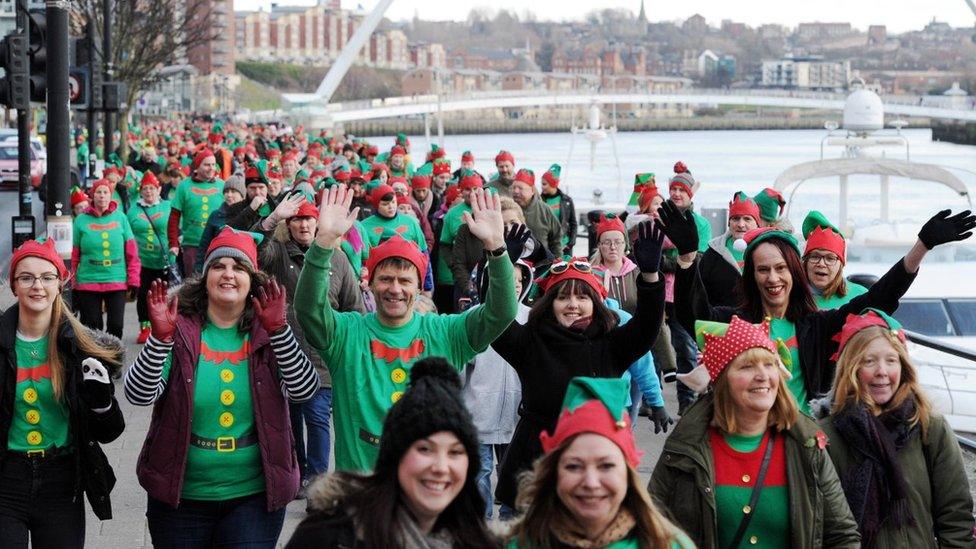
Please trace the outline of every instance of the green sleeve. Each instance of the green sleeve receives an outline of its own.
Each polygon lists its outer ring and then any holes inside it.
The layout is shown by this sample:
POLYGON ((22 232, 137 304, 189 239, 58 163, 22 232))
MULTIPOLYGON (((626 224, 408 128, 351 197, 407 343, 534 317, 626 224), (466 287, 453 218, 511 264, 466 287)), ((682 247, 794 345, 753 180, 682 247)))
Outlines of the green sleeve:
POLYGON ((176 188, 173 192, 173 198, 171 202, 171 208, 182 212, 183 208, 183 198, 184 194, 183 190, 187 184, 187 180, 183 180, 176 188))
POLYGON ((407 218, 412 221, 411 225, 413 234, 413 239, 418 245, 421 251, 428 251, 427 246, 426 240, 424 236, 423 231, 420 225, 419 221, 411 217, 407 218))
POLYGON ((709 222, 702 215, 695 214, 695 220, 699 236, 699 243, 698 252, 703 253, 708 250, 708 242, 712 239, 711 226, 709 222))
POLYGON ((313 347, 320 351, 327 348, 336 328, 336 315, 330 304, 328 296, 331 272, 331 258, 334 250, 320 247, 317 243, 313 243, 306 254, 305 261, 296 286, 294 301, 295 312, 307 340, 313 347))
POLYGON ((469 342, 472 348, 478 352, 484 351, 492 341, 499 337, 502 333, 516 317, 517 309, 517 301, 514 285, 514 266, 506 253, 500 257, 490 257, 488 261, 488 268, 489 284, 487 294, 483 304, 472 309, 467 313, 465 319, 469 342))

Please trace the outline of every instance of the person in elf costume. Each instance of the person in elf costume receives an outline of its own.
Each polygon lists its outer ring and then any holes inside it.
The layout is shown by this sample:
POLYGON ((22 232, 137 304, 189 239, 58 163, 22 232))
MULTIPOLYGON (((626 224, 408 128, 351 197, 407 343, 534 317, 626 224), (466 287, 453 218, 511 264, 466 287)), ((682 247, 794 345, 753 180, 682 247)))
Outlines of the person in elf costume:
POLYGON ((724 233, 709 241, 707 250, 703 253, 699 266, 699 272, 712 304, 718 306, 736 306, 740 299, 737 293, 740 283, 742 268, 744 261, 744 248, 734 246, 736 241, 743 238, 748 231, 764 226, 758 203, 741 191, 735 194, 729 203, 727 229, 724 233))
POLYGON ((429 292, 434 290, 433 274, 430 268, 429 251, 423 231, 417 219, 411 216, 401 214, 397 208, 397 198, 391 186, 381 185, 371 190, 370 199, 375 212, 360 223, 370 247, 376 247, 384 240, 393 235, 397 235, 406 240, 415 244, 428 259, 427 263, 428 269, 423 275, 423 290, 429 292))
POLYGON ((819 309, 834 309, 869 291, 863 286, 845 279, 843 271, 846 264, 846 241, 840 230, 828 221, 822 213, 814 210, 809 212, 802 224, 802 232, 806 241, 802 258, 812 294, 819 309))
POLYGON ((462 153, 459 167, 453 173, 453 179, 459 179, 465 170, 475 170, 475 159, 474 154, 469 150, 467 150, 462 153))
POLYGON ((576 242, 578 223, 574 203, 571 197, 559 188, 561 168, 558 164, 553 164, 541 177, 541 198, 560 222, 562 238, 562 244, 561 255, 572 255, 572 249, 576 242))
POLYGON ((160 184, 153 172, 147 171, 141 180, 139 188, 140 197, 127 214, 128 219, 137 244, 140 261, 139 289, 137 296, 137 313, 140 324, 140 331, 136 342, 143 345, 149 337, 150 329, 147 302, 150 285, 155 279, 167 279, 166 268, 177 259, 171 254, 166 235, 166 229, 170 213, 170 201, 160 200, 160 184))
POLYGON ((233 154, 223 145, 225 136, 222 127, 219 123, 214 125, 211 131, 208 135, 206 144, 201 144, 201 148, 205 147, 210 149, 215 156, 217 171, 217 176, 222 180, 226 180, 233 172, 233 154))
POLYGON ((454 295, 455 282, 451 268, 453 261, 453 250, 454 242, 465 215, 471 212, 471 205, 474 190, 483 188, 484 180, 475 172, 468 172, 463 176, 458 185, 461 202, 449 208, 444 215, 440 228, 436 258, 435 279, 435 287, 434 298, 439 311, 450 312, 455 310, 455 301, 458 296, 454 295))
POLYGON ((332 244, 352 227, 356 217, 356 211, 349 212, 353 194, 343 186, 331 187, 322 200, 316 238, 306 255, 296 292, 295 309, 308 341, 319 353, 332 374, 337 470, 370 470, 376 460, 384 415, 404 392, 413 363, 426 356, 442 356, 458 371, 506 328, 516 315, 516 299, 512 282, 513 268, 506 252, 500 208, 497 199, 476 190, 472 210, 463 217, 473 233, 483 240, 489 255, 490 284, 484 304, 457 315, 416 314, 412 306, 421 290, 421 281, 429 260, 417 246, 397 235, 371 250, 367 266, 370 287, 376 302, 376 312, 363 315, 356 313, 335 313, 328 301, 332 244))
POLYGON ((210 214, 222 205, 223 180, 217 177, 217 166, 214 154, 209 148, 205 148, 194 156, 191 166, 192 175, 183 180, 175 190, 171 205, 171 212, 167 232, 171 252, 175 255, 181 252, 185 276, 193 275, 200 239, 210 214))
POLYGON ((123 332, 126 292, 134 296, 139 287, 139 277, 141 266, 137 243, 128 219, 111 198, 111 184, 104 178, 93 183, 91 208, 74 219, 71 264, 74 280, 72 297, 73 305, 84 325, 97 330, 105 329, 109 333, 121 339, 123 332))
POLYGON ((431 191, 439 198, 440 198, 451 180, 455 178, 451 170, 451 165, 449 161, 442 159, 434 162, 432 167, 431 176, 431 191))
POLYGON ((535 186, 535 175, 532 170, 523 168, 518 171, 511 186, 512 198, 522 208, 526 219, 526 223, 533 235, 543 243, 547 251, 554 257, 559 257, 563 249, 561 236, 562 232, 560 221, 538 195, 535 186))
POLYGON ((17 300, 0 315, 0 407, 6 412, 0 416, 3 455, 0 488, 0 546, 80 549, 85 546, 86 513, 82 495, 86 496, 95 515, 100 520, 112 519, 110 493, 115 481, 113 470, 100 445, 118 439, 126 426, 109 377, 119 371, 124 348, 117 338, 87 329, 70 313, 61 293, 70 274, 50 239, 43 242, 29 240, 15 250, 9 266, 9 287, 17 300))
POLYGON ((408 165, 406 158, 407 153, 405 148, 400 145, 396 145, 391 149, 387 164, 390 170, 390 175, 408 178, 412 176, 414 172, 412 166, 408 165))
POLYGON ((76 186, 71 189, 70 196, 70 201, 73 217, 77 217, 86 211, 90 205, 90 198, 88 194, 79 187, 76 186))
MULTIPOLYGON (((228 224, 227 212, 237 204, 241 203, 247 195, 245 187, 243 174, 234 173, 224 184, 223 193, 224 199, 220 207, 213 211, 208 218, 206 225, 200 239, 199 248, 206 249, 213 238, 217 236, 224 226, 228 224)), ((204 258, 203 254, 197 254, 194 271, 198 272, 202 270, 204 258)))
POLYGON ((518 496, 519 506, 526 511, 509 533, 508 549, 544 547, 584 547, 598 549, 635 549, 641 547, 661 547, 673 549, 690 549, 694 546, 684 533, 661 513, 652 502, 637 471, 642 453, 637 446, 626 410, 628 383, 620 379, 585 377, 576 377, 569 381, 558 421, 551 433, 539 433, 544 454, 535 462, 532 474, 523 485, 518 496))
POLYGON ((411 191, 410 198, 412 202, 418 209, 423 217, 430 223, 433 213, 437 211, 440 205, 441 198, 431 191, 432 181, 432 177, 423 175, 415 175, 411 180, 411 191))
POLYGON ((149 296, 151 336, 123 378, 126 398, 136 406, 156 406, 137 467, 138 480, 148 494, 147 522, 154 546, 160 547, 191 546, 231 546, 274 547, 283 525, 285 508, 299 490, 299 472, 294 454, 287 402, 302 402, 312 398, 319 386, 317 375, 286 321, 286 290, 257 268, 257 235, 226 228, 208 246, 202 276, 189 279, 175 296, 168 298, 166 283, 154 281, 149 296))
POLYGON ((835 338, 839 343, 833 393, 824 399, 818 411, 819 423, 831 441, 827 450, 836 469, 862 538, 862 547, 972 547, 974 540, 973 500, 959 443, 946 418, 937 413, 921 385, 918 372, 908 354, 905 332, 899 322, 882 311, 869 310, 848 317, 843 329, 835 338))
POLYGON ((782 194, 774 189, 766 187, 752 198, 759 206, 763 226, 769 226, 777 228, 786 232, 793 232, 793 227, 787 218, 783 216, 786 204, 786 201, 782 194))
POLYGON ((742 242, 745 246, 741 294, 743 302, 737 308, 711 306, 697 271, 697 244, 699 239, 694 219, 667 201, 659 211, 660 220, 679 253, 674 299, 677 318, 682 325, 693 330, 695 320, 727 321, 733 314, 752 322, 770 318, 772 337, 785 341, 790 351, 786 364, 793 376, 787 383, 802 412, 809 413, 809 400, 824 395, 831 386, 835 365, 831 357, 836 344, 831 338, 840 330, 848 314, 868 307, 882 310, 890 314, 898 307, 899 300, 911 285, 926 254, 935 246, 968 238, 976 224, 976 217, 966 210, 951 217, 949 209, 938 213, 922 226, 917 243, 867 292, 834 310, 817 310, 807 282, 798 245, 793 235, 771 227, 758 228, 746 233, 742 242))
POLYGON ((515 180, 515 160, 513 154, 505 150, 501 150, 495 157, 495 164, 497 172, 497 176, 488 183, 489 187, 495 189, 500 196, 512 198, 512 186, 515 180))
POLYGON ((789 352, 772 343, 768 321, 756 326, 734 315, 728 324, 698 321, 694 328, 702 353, 701 362, 691 374, 678 374, 692 389, 706 394, 687 411, 665 443, 663 455, 655 467, 648 488, 656 503, 667 509, 698 548, 755 547, 812 549, 816 547, 860 548, 860 537, 836 472, 825 449, 829 441, 813 420, 800 412, 790 390, 786 386, 789 375, 779 358, 789 352))

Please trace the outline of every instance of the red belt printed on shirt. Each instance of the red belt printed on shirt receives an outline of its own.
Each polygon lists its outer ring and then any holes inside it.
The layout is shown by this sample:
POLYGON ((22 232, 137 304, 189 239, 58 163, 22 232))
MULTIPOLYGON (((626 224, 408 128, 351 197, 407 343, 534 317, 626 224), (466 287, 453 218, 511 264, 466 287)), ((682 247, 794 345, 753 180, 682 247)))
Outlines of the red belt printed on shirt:
POLYGON ((203 196, 207 196, 217 194, 218 189, 214 187, 204 189, 194 185, 191 185, 190 192, 197 195, 203 196))
POLYGON ((93 231, 107 231, 119 228, 119 224, 117 221, 113 221, 105 224, 93 223, 89 224, 89 229, 93 231))
POLYGON ((382 342, 377 340, 373 340, 370 345, 373 356, 386 362, 391 363, 398 359, 404 363, 409 363, 422 354, 425 350, 425 344, 423 340, 419 339, 415 339, 407 348, 398 348, 389 346, 382 342))
POLYGON ((27 368, 18 368, 16 382, 19 383, 28 380, 38 381, 42 379, 51 379, 51 369, 49 364, 45 363, 35 367, 27 368))
POLYGON ((207 361, 215 364, 219 364, 225 362, 229 362, 233 365, 237 365, 248 358, 249 354, 249 342, 245 341, 240 349, 236 351, 218 351, 209 348, 205 342, 201 341, 201 356, 207 361))

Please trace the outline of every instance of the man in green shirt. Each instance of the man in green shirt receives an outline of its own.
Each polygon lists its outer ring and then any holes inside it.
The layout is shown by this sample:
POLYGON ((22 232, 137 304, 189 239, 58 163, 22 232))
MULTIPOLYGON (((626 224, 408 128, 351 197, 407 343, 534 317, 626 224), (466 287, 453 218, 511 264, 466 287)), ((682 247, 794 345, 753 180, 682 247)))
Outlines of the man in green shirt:
POLYGON ((215 155, 210 149, 205 148, 195 156, 191 165, 194 174, 181 182, 176 189, 171 204, 171 213, 167 228, 168 239, 172 254, 176 255, 182 250, 183 254, 182 258, 185 274, 190 276, 194 271, 196 256, 201 237, 210 214, 221 206, 224 181, 217 177, 217 167, 215 155))
POLYGON ((417 314, 414 309, 427 259, 416 245, 396 236, 371 250, 368 262, 369 285, 376 302, 376 311, 365 315, 353 312, 337 313, 329 305, 330 262, 334 242, 349 230, 356 218, 357 210, 349 211, 353 195, 345 186, 333 186, 321 202, 316 240, 308 251, 296 291, 295 310, 309 343, 316 349, 331 372, 333 383, 336 465, 337 470, 370 470, 376 458, 385 414, 406 388, 410 369, 417 360, 429 356, 442 356, 458 370, 499 336, 515 318, 516 308, 512 264, 505 249, 500 203, 497 197, 475 189, 470 212, 463 215, 473 235, 480 239, 488 252, 489 288, 483 304, 456 315, 417 314))

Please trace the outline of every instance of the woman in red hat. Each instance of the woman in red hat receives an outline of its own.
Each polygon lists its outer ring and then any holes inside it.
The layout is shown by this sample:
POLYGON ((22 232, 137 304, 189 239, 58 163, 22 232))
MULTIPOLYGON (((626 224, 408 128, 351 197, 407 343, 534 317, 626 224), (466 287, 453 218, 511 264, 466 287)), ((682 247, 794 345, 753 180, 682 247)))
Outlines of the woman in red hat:
POLYGON ((140 331, 136 342, 143 345, 149 337, 150 325, 147 306, 147 297, 151 282, 157 279, 166 279, 166 270, 169 265, 176 261, 176 257, 171 255, 167 237, 167 229, 170 211, 170 201, 160 199, 160 184, 153 172, 146 172, 140 183, 139 192, 140 198, 129 210, 127 214, 138 248, 141 266, 137 299, 137 313, 140 324, 140 331))
POLYGON ((755 547, 811 549, 821 547, 858 549, 861 538, 826 450, 827 438, 812 419, 801 413, 786 383, 789 375, 780 362, 781 352, 770 338, 768 322, 756 326, 734 315, 729 324, 699 321, 694 328, 703 354, 698 365, 691 373, 679 376, 694 390, 707 393, 687 411, 665 443, 663 454, 655 468, 648 488, 656 503, 667 510, 700 549, 755 547))
POLYGON ((126 397, 133 405, 156 407, 137 466, 138 480, 148 493, 148 525, 155 547, 221 546, 275 547, 284 519, 284 508, 299 490, 299 468, 295 456, 287 403, 310 400, 320 385, 318 377, 287 323, 285 291, 258 268, 255 235, 225 227, 208 247, 202 275, 188 280, 177 295, 168 300, 165 282, 155 281, 150 291, 149 308, 152 329, 149 340, 123 378, 126 397))
POLYGON ((841 328, 848 313, 871 307, 891 313, 898 307, 898 301, 911 285, 925 255, 935 246, 968 238, 976 224, 976 218, 968 210, 950 217, 950 209, 937 213, 922 228, 917 243, 866 293, 835 310, 818 310, 814 302, 801 261, 799 246, 793 235, 769 226, 749 231, 741 242, 745 245, 743 273, 740 292, 743 301, 737 308, 712 306, 701 282, 697 258, 698 233, 693 219, 680 211, 673 203, 666 202, 659 211, 665 230, 679 252, 675 291, 675 306, 678 320, 688 329, 693 329, 695 320, 726 321, 734 314, 755 323, 770 318, 772 338, 786 342, 789 352, 784 362, 793 375, 788 384, 803 413, 809 413, 809 400, 824 395, 831 386, 835 366, 831 358, 835 344, 831 339, 841 328))
POLYGON ((85 541, 85 513, 82 492, 87 496, 94 514, 101 520, 112 519, 110 493, 116 478, 100 444, 114 441, 124 430, 124 417, 115 398, 110 374, 118 372, 124 350, 119 340, 102 332, 91 332, 72 315, 61 295, 69 273, 52 240, 41 243, 30 240, 15 250, 9 269, 9 284, 17 300, 0 318, 0 416, 0 546, 47 549, 82 548, 85 541))
POLYGON ((677 549, 694 547, 689 539, 654 506, 636 469, 642 453, 638 450, 625 406, 629 383, 620 379, 577 377, 570 381, 562 406, 563 410, 552 434, 542 432, 541 440, 544 453, 534 464, 533 471, 523 482, 518 498, 519 505, 526 511, 510 534, 512 548, 556 547, 621 549, 643 547, 677 549))
POLYGON ((539 284, 545 293, 533 304, 527 325, 512 323, 491 346, 516 370, 522 384, 522 410, 520 420, 502 465, 495 497, 503 504, 500 516, 512 515, 514 509, 517 475, 531 468, 532 462, 543 452, 538 441, 539 432, 553 429, 559 414, 559 406, 571 378, 583 374, 600 377, 619 377, 639 358, 648 352, 654 340, 645 334, 656 334, 663 319, 664 293, 663 282, 657 279, 664 234, 649 221, 639 227, 639 236, 634 245, 634 254, 641 276, 637 284, 637 304, 635 316, 625 326, 618 326, 619 318, 603 304, 607 294, 599 278, 585 259, 575 258, 554 263, 539 284))
POLYGON ((973 501, 961 452, 954 433, 945 418, 934 411, 930 400, 921 388, 918 372, 908 355, 904 330, 898 322, 882 311, 868 310, 859 315, 850 315, 838 337, 840 345, 832 397, 823 398, 820 423, 830 440, 827 450, 836 468, 862 537, 863 547, 972 547, 974 543, 973 501))
POLYGON ((111 198, 111 182, 102 178, 93 184, 91 207, 74 220, 71 265, 74 276, 72 295, 73 306, 84 325, 97 330, 103 329, 121 339, 123 333, 126 293, 134 296, 140 285, 139 277, 141 266, 137 243, 127 216, 111 198))
POLYGON ((830 223, 823 214, 817 211, 811 211, 804 220, 802 227, 806 242, 802 259, 813 296, 819 309, 834 309, 867 292, 867 288, 845 279, 843 271, 846 264, 846 241, 840 230, 830 223))

